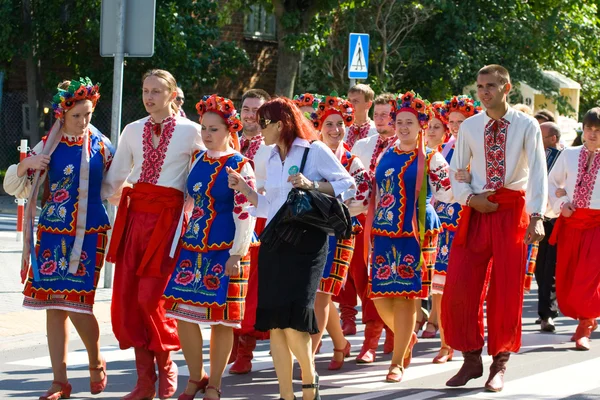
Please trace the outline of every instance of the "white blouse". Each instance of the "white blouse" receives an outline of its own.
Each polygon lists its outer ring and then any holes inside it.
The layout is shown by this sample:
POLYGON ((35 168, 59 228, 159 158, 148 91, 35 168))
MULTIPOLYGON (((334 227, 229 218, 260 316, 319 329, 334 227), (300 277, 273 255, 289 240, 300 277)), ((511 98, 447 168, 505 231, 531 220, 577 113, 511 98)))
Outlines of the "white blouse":
POLYGON ((450 177, 455 200, 465 206, 470 195, 496 190, 502 187, 513 190, 526 190, 526 209, 529 214, 537 213, 544 214, 548 192, 546 159, 539 124, 532 117, 509 108, 507 112, 499 121, 500 129, 495 135, 492 130, 493 120, 485 113, 480 113, 465 120, 460 127, 453 157, 450 164, 451 172, 450 177), (472 178, 470 184, 458 182, 454 177, 458 169, 466 169, 469 165, 472 178))
POLYGON ((315 141, 311 144, 306 139, 296 138, 292 144, 284 161, 281 161, 278 147, 274 146, 271 150, 266 166, 265 195, 258 194, 258 206, 253 211, 257 217, 267 218, 267 225, 287 199, 288 194, 293 187, 288 180, 289 174, 299 172, 300 167, 305 148, 310 147, 303 174, 306 178, 312 181, 327 181, 332 185, 335 195, 344 201, 353 197, 356 191, 354 180, 337 159, 334 154, 326 145, 319 141, 315 141))
POLYGON ((160 186, 169 187, 184 191, 186 179, 189 172, 190 161, 195 151, 204 149, 200 133, 202 129, 200 125, 180 116, 174 116, 175 125, 172 129, 172 121, 163 121, 159 145, 155 148, 151 141, 153 133, 148 130, 147 123, 150 117, 146 117, 127 125, 121 134, 117 150, 108 173, 103 183, 102 198, 112 197, 111 201, 117 201, 124 182, 133 185, 139 181, 151 183, 160 186))
POLYGON ((554 212, 559 214, 563 204, 569 202, 576 208, 600 209, 600 150, 596 150, 589 168, 587 167, 588 159, 591 152, 584 146, 577 146, 579 147, 568 148, 562 151, 551 170, 548 180, 549 186, 549 200, 554 212), (559 187, 567 190, 567 195, 562 197, 556 197, 556 191, 559 187))

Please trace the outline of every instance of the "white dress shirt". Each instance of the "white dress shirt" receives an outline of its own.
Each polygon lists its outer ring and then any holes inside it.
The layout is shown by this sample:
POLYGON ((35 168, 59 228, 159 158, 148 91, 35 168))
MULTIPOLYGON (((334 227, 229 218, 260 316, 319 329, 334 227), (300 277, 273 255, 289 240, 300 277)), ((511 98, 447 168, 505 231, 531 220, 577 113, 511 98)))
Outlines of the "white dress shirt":
POLYGON ((310 148, 303 173, 305 177, 312 181, 326 181, 332 185, 335 195, 340 197, 342 201, 352 198, 356 192, 354 180, 337 159, 334 154, 326 145, 319 141, 315 141, 311 144, 306 139, 296 138, 292 144, 284 161, 281 161, 278 146, 272 147, 266 166, 266 178, 264 184, 266 195, 258 194, 258 204, 254 212, 257 217, 267 218, 267 225, 286 201, 289 193, 293 186, 288 180, 291 170, 295 169, 299 171, 305 148, 310 148))
MULTIPOLYGON (((118 147, 108 173, 103 183, 102 197, 107 198, 117 194, 111 200, 116 201, 122 186, 126 179, 130 185, 137 183, 140 178, 145 154, 143 142, 144 126, 149 117, 145 117, 126 126, 121 134, 118 147)), ((204 150, 200 133, 202 129, 200 125, 186 118, 175 116, 176 124, 166 151, 164 161, 156 185, 173 188, 184 191, 192 156, 196 150, 204 150)))
POLYGON ((489 163, 494 165, 497 161, 504 170, 504 175, 498 185, 513 190, 526 190, 526 209, 529 214, 537 213, 543 214, 546 208, 548 191, 546 159, 539 125, 536 120, 529 116, 509 108, 507 112, 501 119, 508 124, 506 131, 506 140, 503 149, 496 150, 496 158, 493 152, 486 148, 486 127, 490 121, 490 117, 484 112, 468 118, 461 124, 451 164, 451 172, 450 176, 455 199, 461 204, 465 206, 470 195, 494 190, 489 187, 491 183, 489 163), (460 169, 466 169, 469 165, 472 178, 470 184, 458 182, 455 178, 455 173, 460 169))
POLYGON ((590 151, 582 145, 577 147, 569 148, 562 151, 552 169, 549 175, 549 200, 554 212, 559 214, 563 204, 569 202, 576 208, 600 209, 600 150, 596 151, 589 170, 587 168, 587 161, 590 151), (562 188, 567 191, 567 195, 562 197, 557 197, 555 193, 558 188, 562 188))

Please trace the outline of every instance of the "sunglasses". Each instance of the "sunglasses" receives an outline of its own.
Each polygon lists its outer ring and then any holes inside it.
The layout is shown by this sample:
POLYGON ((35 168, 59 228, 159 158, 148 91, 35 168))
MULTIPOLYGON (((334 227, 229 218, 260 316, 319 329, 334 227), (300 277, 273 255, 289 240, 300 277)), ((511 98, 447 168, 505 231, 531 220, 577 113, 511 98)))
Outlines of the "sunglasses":
POLYGON ((266 129, 267 126, 272 123, 274 123, 277 121, 272 121, 269 119, 262 118, 260 119, 259 120, 259 125, 261 129, 266 129))
POLYGON ((179 96, 177 96, 176 99, 178 101, 184 101, 185 99, 185 97, 179 96))

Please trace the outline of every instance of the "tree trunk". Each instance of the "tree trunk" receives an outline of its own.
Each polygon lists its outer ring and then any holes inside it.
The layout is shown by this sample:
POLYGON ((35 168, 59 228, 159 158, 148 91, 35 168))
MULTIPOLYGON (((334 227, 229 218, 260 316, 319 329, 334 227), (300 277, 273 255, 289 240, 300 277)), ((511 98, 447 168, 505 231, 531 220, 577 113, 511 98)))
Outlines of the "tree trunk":
POLYGON ((36 42, 34 36, 32 22, 32 8, 30 0, 23 0, 23 8, 24 42, 28 44, 26 58, 27 97, 29 109, 29 113, 28 117, 30 130, 29 140, 32 147, 40 141, 40 117, 38 97, 39 92, 38 87, 38 82, 39 72, 35 54, 36 42))
POLYGON ((278 45, 278 57, 277 72, 275 92, 278 95, 293 98, 295 83, 297 77, 299 65, 301 58, 301 52, 290 51, 289 46, 286 45, 284 40, 286 33, 279 23, 277 23, 278 45))

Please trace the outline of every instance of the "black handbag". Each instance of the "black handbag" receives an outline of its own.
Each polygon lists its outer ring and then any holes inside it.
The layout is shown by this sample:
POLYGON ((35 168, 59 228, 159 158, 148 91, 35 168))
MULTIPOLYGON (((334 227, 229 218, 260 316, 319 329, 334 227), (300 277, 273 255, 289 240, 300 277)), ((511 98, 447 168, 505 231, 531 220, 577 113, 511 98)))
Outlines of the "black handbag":
MULTIPOLYGON (((277 246, 282 240, 293 245, 298 245, 305 230, 310 227, 318 229, 330 235, 334 235, 339 239, 350 239, 352 232, 352 222, 348 209, 345 204, 335 197, 320 192, 316 190, 307 190, 292 188, 285 202, 260 236, 261 243, 271 246, 277 246)), ((307 147, 304 152, 299 172, 303 172, 309 150, 307 147)))

